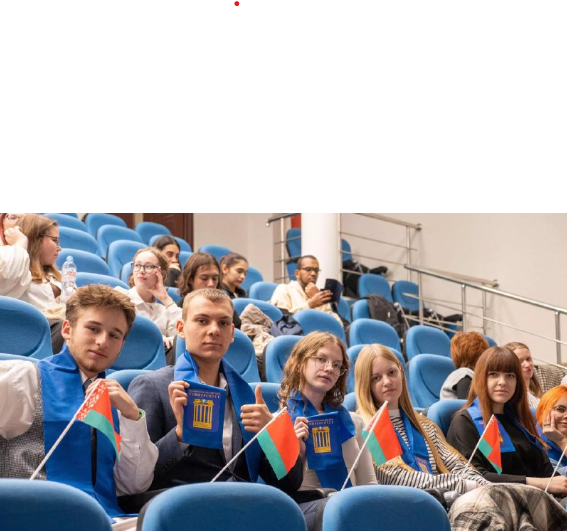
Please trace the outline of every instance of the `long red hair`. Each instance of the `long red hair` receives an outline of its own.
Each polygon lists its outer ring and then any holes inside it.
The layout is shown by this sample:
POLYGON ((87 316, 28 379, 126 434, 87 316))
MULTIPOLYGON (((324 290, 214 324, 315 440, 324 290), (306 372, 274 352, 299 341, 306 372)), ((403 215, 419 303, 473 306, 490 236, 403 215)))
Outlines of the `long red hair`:
POLYGON ((567 386, 559 385, 546 392, 541 398, 536 410, 536 419, 540 426, 542 427, 557 401, 567 395, 567 386))
POLYGON ((482 354, 476 365, 475 372, 469 392, 468 398, 463 410, 471 406, 477 397, 485 426, 493 413, 492 403, 489 396, 487 382, 489 372, 515 373, 516 385, 513 396, 506 404, 526 431, 541 442, 545 447, 545 444, 537 434, 535 422, 528 405, 526 386, 523 380, 521 365, 517 356, 508 348, 500 347, 491 347, 482 354))

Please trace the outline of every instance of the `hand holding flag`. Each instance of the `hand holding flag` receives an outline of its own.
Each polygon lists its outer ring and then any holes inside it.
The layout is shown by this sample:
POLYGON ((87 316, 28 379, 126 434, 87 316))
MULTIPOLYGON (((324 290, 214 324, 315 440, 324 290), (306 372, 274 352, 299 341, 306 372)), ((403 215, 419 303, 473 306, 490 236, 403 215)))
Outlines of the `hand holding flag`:
POLYGON ((498 474, 502 473, 500 442, 501 439, 498 427, 498 422, 495 416, 492 415, 468 461, 467 466, 469 466, 477 449, 487 458, 498 474))
POLYGON ((365 427, 362 433, 366 438, 369 450, 377 467, 392 459, 403 454, 399 441, 387 410, 384 405, 375 414, 365 427))

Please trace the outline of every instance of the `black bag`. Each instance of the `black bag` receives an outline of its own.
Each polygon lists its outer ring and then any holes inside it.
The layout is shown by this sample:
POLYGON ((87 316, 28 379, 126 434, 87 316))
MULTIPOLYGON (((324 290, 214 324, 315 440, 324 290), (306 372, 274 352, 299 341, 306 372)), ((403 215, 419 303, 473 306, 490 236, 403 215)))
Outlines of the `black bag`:
POLYGON ((392 326, 396 331, 401 340, 403 338, 407 328, 403 313, 399 304, 390 302, 385 298, 381 296, 374 294, 361 298, 368 301, 368 306, 370 318, 386 322, 392 326))
POLYGON ((353 260, 345 260, 343 263, 343 269, 356 272, 356 273, 343 272, 343 279, 344 291, 343 295, 346 297, 359 298, 358 286, 358 282, 361 274, 371 273, 374 274, 385 275, 388 270, 386 266, 381 266, 371 269, 357 261, 353 260))

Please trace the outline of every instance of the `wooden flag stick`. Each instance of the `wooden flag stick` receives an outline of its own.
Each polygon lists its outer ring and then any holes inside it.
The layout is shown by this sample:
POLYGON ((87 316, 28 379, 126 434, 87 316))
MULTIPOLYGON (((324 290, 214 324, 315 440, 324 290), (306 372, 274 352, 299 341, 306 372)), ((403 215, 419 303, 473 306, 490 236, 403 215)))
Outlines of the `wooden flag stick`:
POLYGON ((559 467, 563 457, 564 456, 567 449, 567 445, 566 444, 552 474, 546 486, 545 491, 547 493, 552 480, 556 473, 559 467))
POLYGON ((373 432, 376 425, 388 403, 386 400, 381 407, 371 427, 357 456, 355 461, 348 474, 347 477, 340 490, 341 492, 345 488, 356 467, 367 444, 369 438, 373 432))
POLYGON ((74 422, 79 412, 90 397, 95 391, 103 380, 98 378, 97 384, 93 387, 91 391, 87 396, 66 427, 42 461, 30 478, 30 481, 35 479, 35 478, 39 473, 42 468, 60 443, 63 438, 70 429, 74 422))
POLYGON ((287 411, 287 407, 285 407, 277 413, 254 437, 238 452, 233 457, 220 471, 210 482, 212 483, 215 482, 242 453, 243 452, 252 444, 263 431, 267 429, 269 425, 273 423, 277 418, 287 411))

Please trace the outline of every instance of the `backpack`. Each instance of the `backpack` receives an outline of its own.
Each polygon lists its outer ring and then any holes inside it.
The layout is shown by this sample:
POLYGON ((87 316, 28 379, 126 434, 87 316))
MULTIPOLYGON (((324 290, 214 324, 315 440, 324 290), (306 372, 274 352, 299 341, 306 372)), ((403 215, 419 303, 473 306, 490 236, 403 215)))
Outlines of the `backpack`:
POLYGON ((403 316, 403 312, 399 304, 390 302, 382 296, 372 294, 361 298, 368 301, 368 306, 370 318, 386 322, 394 328, 402 340, 407 328, 406 322, 403 316))

